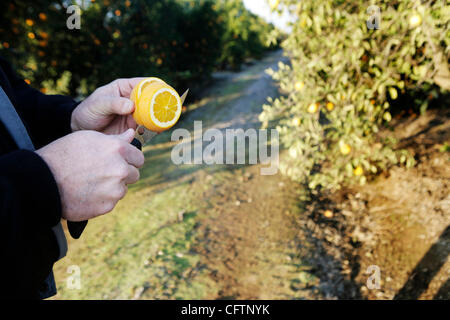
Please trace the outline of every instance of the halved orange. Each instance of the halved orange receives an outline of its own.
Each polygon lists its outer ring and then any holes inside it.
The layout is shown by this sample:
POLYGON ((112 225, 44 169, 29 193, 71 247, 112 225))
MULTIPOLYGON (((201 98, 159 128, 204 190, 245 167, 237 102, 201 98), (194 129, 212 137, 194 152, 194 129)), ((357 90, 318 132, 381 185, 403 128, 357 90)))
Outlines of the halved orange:
POLYGON ((134 101, 136 106, 133 116, 137 123, 144 126, 148 129, 155 132, 162 132, 172 127, 178 120, 181 114, 182 106, 180 97, 176 91, 170 86, 160 79, 156 78, 148 78, 140 82, 133 90, 129 98, 134 101))

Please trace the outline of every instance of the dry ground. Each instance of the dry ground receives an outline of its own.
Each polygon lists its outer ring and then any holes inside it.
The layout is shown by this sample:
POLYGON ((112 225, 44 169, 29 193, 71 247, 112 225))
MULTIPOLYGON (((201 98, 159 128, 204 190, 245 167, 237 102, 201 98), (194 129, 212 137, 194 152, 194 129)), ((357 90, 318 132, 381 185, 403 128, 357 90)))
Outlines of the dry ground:
POLYGON ((398 299, 449 299, 450 254, 450 179, 449 152, 445 150, 445 144, 450 141, 450 119, 448 110, 430 110, 423 117, 400 120, 393 124, 395 128, 394 135, 400 140, 399 147, 408 148, 415 156, 418 165, 410 169, 394 167, 364 187, 358 187, 315 199, 306 206, 311 214, 310 224, 312 232, 318 240, 316 245, 322 252, 313 257, 312 263, 320 266, 318 272, 323 280, 332 277, 323 284, 331 291, 338 289, 334 282, 341 283, 342 274, 349 275, 350 285, 342 286, 336 293, 339 298, 398 299), (367 280, 373 272, 366 272, 372 264, 379 267, 381 277, 380 288, 369 290, 366 285, 367 280), (330 269, 325 257, 327 253, 340 262, 330 269), (330 219, 322 217, 325 209, 333 209, 334 217, 330 219))

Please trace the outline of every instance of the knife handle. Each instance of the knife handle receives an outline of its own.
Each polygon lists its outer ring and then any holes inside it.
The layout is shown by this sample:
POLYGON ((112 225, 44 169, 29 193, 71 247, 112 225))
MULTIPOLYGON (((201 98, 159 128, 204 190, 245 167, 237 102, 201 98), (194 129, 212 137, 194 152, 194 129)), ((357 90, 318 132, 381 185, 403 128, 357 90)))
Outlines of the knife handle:
POLYGON ((140 141, 135 138, 131 143, 131 144, 137 148, 142 151, 142 145, 140 141))
POLYGON ((67 224, 69 232, 72 237, 72 238, 76 239, 80 238, 80 237, 86 226, 88 222, 87 220, 83 221, 76 222, 72 221, 67 221, 67 224))

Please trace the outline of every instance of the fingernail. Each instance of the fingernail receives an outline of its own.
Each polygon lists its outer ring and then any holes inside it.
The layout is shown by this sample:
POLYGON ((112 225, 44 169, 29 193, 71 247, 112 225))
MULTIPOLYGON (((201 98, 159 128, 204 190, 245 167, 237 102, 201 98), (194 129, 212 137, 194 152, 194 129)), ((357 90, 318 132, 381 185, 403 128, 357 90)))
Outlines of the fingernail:
POLYGON ((128 101, 126 104, 126 109, 131 111, 134 105, 135 104, 131 101, 128 101))

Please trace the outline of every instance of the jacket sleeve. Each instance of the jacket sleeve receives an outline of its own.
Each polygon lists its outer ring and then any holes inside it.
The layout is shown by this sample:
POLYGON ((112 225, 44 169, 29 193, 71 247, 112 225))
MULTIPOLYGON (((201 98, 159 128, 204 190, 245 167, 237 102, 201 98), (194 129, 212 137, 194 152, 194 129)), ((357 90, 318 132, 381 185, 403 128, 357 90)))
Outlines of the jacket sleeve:
POLYGON ((28 85, 24 80, 17 76, 5 59, 0 58, 0 65, 8 79, 9 90, 5 90, 7 93, 12 92, 9 97, 26 126, 29 131, 30 136, 36 148, 37 149, 65 135, 71 133, 71 126, 70 126, 72 110, 79 104, 70 97, 59 95, 46 95, 28 85))
POLYGON ((0 157, 0 206, 1 232, 0 237, 2 245, 0 246, 2 261, 0 265, 0 271, 2 275, 2 288, 0 296, 6 295, 10 297, 35 298, 41 284, 51 271, 52 267, 58 256, 58 247, 51 229, 55 225, 61 220, 61 203, 57 185, 49 168, 43 159, 33 151, 19 150, 0 157))

